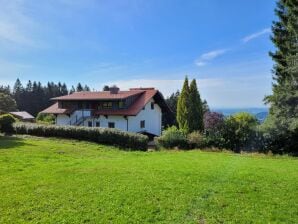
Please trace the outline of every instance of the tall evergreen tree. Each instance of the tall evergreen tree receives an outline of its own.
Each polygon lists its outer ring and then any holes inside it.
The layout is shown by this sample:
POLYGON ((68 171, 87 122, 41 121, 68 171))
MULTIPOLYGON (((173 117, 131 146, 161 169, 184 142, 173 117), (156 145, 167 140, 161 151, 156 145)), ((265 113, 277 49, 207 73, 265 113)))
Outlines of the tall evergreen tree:
POLYGON ((79 92, 83 91, 84 90, 82 84, 80 83, 79 82, 76 88, 76 91, 79 92))
POLYGON ((189 113, 189 89, 188 78, 186 77, 184 82, 182 90, 178 100, 177 107, 177 121, 180 129, 184 130, 185 132, 189 132, 190 128, 189 127, 189 117, 188 119, 189 113))
POLYGON ((275 52, 270 52, 270 55, 275 63, 273 70, 273 77, 274 81, 272 89, 273 95, 265 97, 265 101, 270 104, 270 114, 265 124, 271 133, 275 133, 273 144, 276 150, 288 152, 297 150, 298 140, 298 71, 297 66, 298 60, 298 0, 278 0, 275 12, 279 20, 273 23, 272 30, 273 34, 271 39, 276 48, 275 52))
POLYGON ((203 107, 202 103, 195 79, 193 79, 190 85, 189 92, 189 113, 188 117, 189 121, 189 130, 190 132, 195 131, 203 131, 204 127, 203 122, 203 107))

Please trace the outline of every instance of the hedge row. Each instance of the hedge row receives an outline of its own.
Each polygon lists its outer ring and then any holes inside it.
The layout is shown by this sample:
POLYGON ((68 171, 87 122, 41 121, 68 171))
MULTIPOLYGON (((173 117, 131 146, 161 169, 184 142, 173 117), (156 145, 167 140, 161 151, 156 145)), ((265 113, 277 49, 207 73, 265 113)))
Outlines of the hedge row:
POLYGON ((16 134, 24 134, 37 136, 50 137, 54 137, 69 138, 73 139, 90 141, 98 143, 117 146, 123 148, 134 150, 146 150, 148 142, 148 137, 144 135, 140 134, 126 132, 115 129, 103 128, 99 128, 91 127, 93 128, 86 127, 66 126, 46 125, 27 123, 14 123, 13 126, 16 134))

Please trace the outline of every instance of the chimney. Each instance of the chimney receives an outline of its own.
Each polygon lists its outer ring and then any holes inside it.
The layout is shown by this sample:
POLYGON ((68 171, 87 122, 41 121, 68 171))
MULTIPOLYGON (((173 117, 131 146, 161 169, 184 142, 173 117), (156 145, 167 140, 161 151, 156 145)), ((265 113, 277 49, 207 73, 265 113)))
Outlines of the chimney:
POLYGON ((112 85, 109 89, 110 93, 113 94, 118 94, 118 93, 120 89, 115 85, 113 87, 112 85))

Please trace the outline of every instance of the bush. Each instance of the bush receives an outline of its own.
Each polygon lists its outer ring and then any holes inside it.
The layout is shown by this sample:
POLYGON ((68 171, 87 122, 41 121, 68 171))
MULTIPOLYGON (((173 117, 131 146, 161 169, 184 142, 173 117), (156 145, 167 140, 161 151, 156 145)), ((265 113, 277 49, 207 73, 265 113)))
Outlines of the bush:
POLYGON ((223 148, 224 147, 224 143, 225 141, 223 137, 224 121, 224 115, 220 113, 214 112, 206 112, 204 115, 205 138, 205 142, 206 146, 213 147, 223 148))
POLYGON ((157 146, 167 148, 173 148, 177 147, 181 149, 185 149, 188 148, 188 143, 187 138, 184 132, 180 130, 177 129, 177 127, 173 126, 171 127, 170 127, 164 131, 163 132, 161 137, 155 138, 155 140, 157 144, 157 146))
POLYGON ((47 114, 39 113, 36 118, 36 122, 42 124, 55 124, 55 116, 51 114, 47 114))
POLYGON ((36 124, 26 123, 15 123, 13 126, 16 134, 25 134, 37 136, 52 137, 57 137, 74 139, 81 140, 91 141, 103 144, 118 146, 122 148, 137 150, 147 150, 148 141, 148 137, 144 135, 133 133, 126 132, 116 129, 88 127, 65 126, 47 125, 36 124))
POLYGON ((13 126, 12 126, 13 124, 16 120, 12 115, 8 114, 2 114, 4 115, 0 115, 0 132, 7 133, 5 134, 9 134, 13 133, 14 129, 13 131, 13 126))
POLYGON ((240 112, 226 118, 224 121, 223 135, 224 143, 223 142, 224 147, 231 149, 236 152, 240 152, 241 149, 248 150, 252 150, 252 143, 255 138, 256 134, 256 128, 258 123, 256 118, 252 115, 248 113, 244 112, 240 112))
POLYGON ((206 146, 206 139, 204 135, 198 131, 195 131, 191 133, 187 136, 189 147, 192 148, 202 148, 206 146))

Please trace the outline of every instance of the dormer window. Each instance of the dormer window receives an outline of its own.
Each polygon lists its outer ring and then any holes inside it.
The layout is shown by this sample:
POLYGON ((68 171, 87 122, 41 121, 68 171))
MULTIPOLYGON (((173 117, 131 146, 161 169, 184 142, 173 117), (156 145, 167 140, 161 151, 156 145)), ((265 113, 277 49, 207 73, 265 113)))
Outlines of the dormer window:
POLYGON ((103 109, 112 109, 112 102, 104 102, 103 105, 103 109))
POLYGON ((123 107, 124 109, 125 105, 124 101, 119 101, 118 106, 121 110, 123 107))

